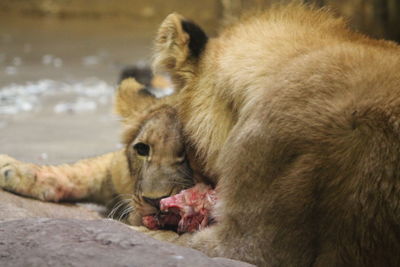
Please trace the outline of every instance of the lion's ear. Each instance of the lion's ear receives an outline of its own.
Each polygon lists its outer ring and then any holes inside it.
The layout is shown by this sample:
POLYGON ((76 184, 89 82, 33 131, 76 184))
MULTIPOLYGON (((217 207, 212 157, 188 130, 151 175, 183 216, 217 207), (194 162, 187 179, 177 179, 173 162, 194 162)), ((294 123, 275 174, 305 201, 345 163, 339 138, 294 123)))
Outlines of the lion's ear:
POLYGON ((189 39, 189 35, 184 32, 182 25, 182 21, 185 21, 184 17, 176 13, 172 13, 165 18, 158 30, 156 41, 156 45, 161 47, 166 48, 170 47, 174 45, 181 49, 185 48, 187 44, 189 39))
POLYGON ((176 13, 172 13, 163 21, 158 31, 155 44, 155 56, 153 66, 156 71, 159 70, 170 72, 173 76, 177 72, 183 71, 194 64, 200 56, 206 45, 208 38, 204 31, 199 26, 176 13))
POLYGON ((151 106, 157 102, 156 98, 148 94, 144 89, 145 87, 132 78, 129 78, 122 81, 115 94, 114 107, 115 112, 119 115, 125 120, 131 117, 136 117, 138 116, 151 106))

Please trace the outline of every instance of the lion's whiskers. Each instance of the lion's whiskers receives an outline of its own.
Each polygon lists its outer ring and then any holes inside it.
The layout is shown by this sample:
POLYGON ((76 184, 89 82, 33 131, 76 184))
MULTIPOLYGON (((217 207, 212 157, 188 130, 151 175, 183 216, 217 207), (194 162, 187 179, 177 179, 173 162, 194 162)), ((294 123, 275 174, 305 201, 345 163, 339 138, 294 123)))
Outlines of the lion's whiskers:
POLYGON ((107 218, 114 218, 116 214, 120 208, 132 201, 133 195, 129 194, 124 194, 117 196, 120 197, 121 199, 115 204, 111 211, 108 215, 107 218), (128 196, 129 198, 121 198, 122 196, 128 196))
POLYGON ((123 218, 130 213, 136 209, 131 205, 128 205, 121 213, 121 214, 118 219, 120 222, 122 219, 123 218))

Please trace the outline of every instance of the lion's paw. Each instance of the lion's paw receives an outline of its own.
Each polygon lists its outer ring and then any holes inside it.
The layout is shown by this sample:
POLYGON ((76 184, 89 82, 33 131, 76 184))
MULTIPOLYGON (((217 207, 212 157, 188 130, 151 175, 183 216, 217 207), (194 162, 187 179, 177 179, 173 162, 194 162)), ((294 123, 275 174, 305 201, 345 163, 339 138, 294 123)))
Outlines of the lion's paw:
POLYGON ((33 164, 21 162, 13 158, 6 155, 0 155, 0 187, 9 191, 45 201, 58 201, 64 198, 65 195, 71 192, 67 184, 68 180, 58 172, 54 171, 50 168, 33 164))
POLYGON ((0 187, 9 191, 17 193, 28 196, 37 197, 31 193, 32 187, 35 183, 36 179, 35 173, 37 173, 33 164, 27 164, 19 161, 9 156, 5 155, 0 155, 0 187))
POLYGON ((9 156, 4 154, 0 154, 0 169, 1 169, 6 166, 10 164, 18 162, 17 160, 9 156))
POLYGON ((0 155, 0 187, 7 189, 11 189, 12 191, 12 187, 20 182, 18 173, 18 169, 17 166, 19 162, 13 158, 9 156, 5 155, 0 155))

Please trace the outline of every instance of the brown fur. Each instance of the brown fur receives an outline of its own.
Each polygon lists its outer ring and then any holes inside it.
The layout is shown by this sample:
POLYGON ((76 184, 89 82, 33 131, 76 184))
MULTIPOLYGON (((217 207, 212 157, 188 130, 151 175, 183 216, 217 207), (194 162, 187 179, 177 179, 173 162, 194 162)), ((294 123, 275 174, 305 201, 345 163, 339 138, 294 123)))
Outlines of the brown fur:
POLYGON ((134 225, 141 225, 141 217, 156 212, 157 208, 146 202, 143 198, 156 199, 176 193, 193 185, 192 174, 185 155, 181 125, 177 118, 176 111, 170 106, 163 104, 167 99, 157 100, 153 97, 140 93, 143 87, 132 79, 126 79, 120 86, 116 93, 115 104, 115 110, 122 118, 125 126, 124 137, 125 149, 98 157, 79 161, 74 164, 67 164, 55 166, 44 166, 20 162, 5 155, 0 155, 0 186, 13 192, 47 201, 69 201, 86 200, 98 202, 112 206, 116 198, 120 200, 120 205, 131 203, 123 213, 130 212, 130 223, 134 225), (149 156, 139 156, 132 146, 139 142, 147 144, 151 148, 149 156))
POLYGON ((251 17, 221 32, 219 36, 209 40, 198 58, 191 57, 188 46, 192 37, 182 29, 182 16, 172 13, 161 25, 156 39, 155 70, 169 71, 179 92, 176 104, 189 143, 194 149, 208 176, 212 177, 217 185, 219 200, 215 213, 218 223, 193 235, 188 245, 201 250, 212 256, 220 256, 243 260, 263 266, 398 266, 400 262, 400 149, 399 134, 400 104, 400 47, 392 42, 374 40, 350 31, 342 20, 325 11, 292 5, 285 8, 277 7, 262 15, 251 17))

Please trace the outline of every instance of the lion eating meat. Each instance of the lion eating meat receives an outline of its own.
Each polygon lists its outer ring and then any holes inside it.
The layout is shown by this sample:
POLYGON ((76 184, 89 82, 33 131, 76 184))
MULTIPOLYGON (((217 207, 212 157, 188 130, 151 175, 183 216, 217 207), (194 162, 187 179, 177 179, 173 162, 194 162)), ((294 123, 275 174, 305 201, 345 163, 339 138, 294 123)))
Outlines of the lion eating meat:
POLYGON ((218 37, 210 38, 195 24, 176 14, 169 15, 160 26, 156 40, 154 68, 170 74, 178 92, 176 106, 189 146, 194 150, 205 174, 216 184, 218 199, 214 212, 216 223, 190 237, 186 245, 202 250, 209 255, 243 260, 262 266, 398 266, 400 262, 400 147, 399 132, 400 110, 400 46, 393 42, 373 39, 349 30, 344 21, 325 10, 318 10, 293 4, 286 7, 276 7, 264 13, 247 18, 221 31, 218 37))
MULTIPOLYGON (((325 11, 294 5, 273 8, 264 13, 249 17, 225 29, 215 38, 208 38, 199 26, 177 14, 170 14, 161 25, 156 40, 154 68, 170 74, 178 93, 167 101, 177 113, 175 122, 181 123, 184 149, 194 173, 203 173, 216 188, 216 204, 212 211, 213 224, 192 234, 181 235, 175 242, 201 250, 209 255, 237 259, 263 266, 398 266, 400 262, 400 176, 400 152, 399 129, 400 107, 400 47, 393 42, 372 39, 349 30, 343 20, 325 11)), ((141 213, 146 225, 154 229, 161 228, 178 214, 183 218, 187 215, 174 211, 171 217, 146 217, 153 214, 160 197, 170 196, 180 190, 164 190, 148 197, 153 204, 151 213, 141 213)), ((178 195, 168 201, 163 200, 162 209, 170 211, 190 202, 184 199, 190 195, 189 183, 185 183, 183 195, 178 195)), ((146 231, 158 239, 167 239, 167 231, 146 231)), ((124 189, 134 186, 126 174, 122 184, 113 186, 124 189)), ((129 118, 135 103, 129 103, 124 110, 129 118)), ((126 161, 116 170, 130 172, 126 161)), ((203 222, 203 218, 194 217, 193 220, 203 222)), ((147 151, 141 144, 137 149, 147 151)), ((183 155, 177 152, 175 160, 183 155)), ((102 188, 113 188, 107 184, 102 188)))
MULTIPOLYGON (((143 87, 132 79, 124 80, 116 93, 115 109, 122 118, 126 129, 123 136, 126 149, 94 158, 82 160, 74 164, 67 164, 55 166, 43 166, 20 162, 5 155, 0 155, 0 186, 10 191, 46 201, 92 201, 104 204, 113 204, 113 199, 118 198, 129 202, 125 210, 130 212, 129 219, 130 224, 138 226, 143 225, 153 229, 174 229, 183 232, 192 232, 207 225, 211 206, 206 210, 201 210, 202 214, 190 213, 188 208, 195 207, 194 203, 187 203, 182 199, 178 208, 174 203, 163 205, 163 213, 159 208, 161 199, 178 193, 183 189, 193 186, 195 180, 187 160, 181 126, 175 110, 167 104, 168 99, 157 100, 148 94, 142 94, 143 87), (187 218, 201 218, 201 221, 190 220, 187 218), (152 224, 149 220, 156 221, 157 225, 152 224), (167 211, 171 205, 171 212, 167 211)), ((210 186, 203 184, 198 185, 199 190, 191 189, 191 194, 203 194, 213 192, 210 186)), ((197 206, 201 206, 207 200, 198 199, 197 206)), ((187 195, 184 190, 179 196, 187 195)))

